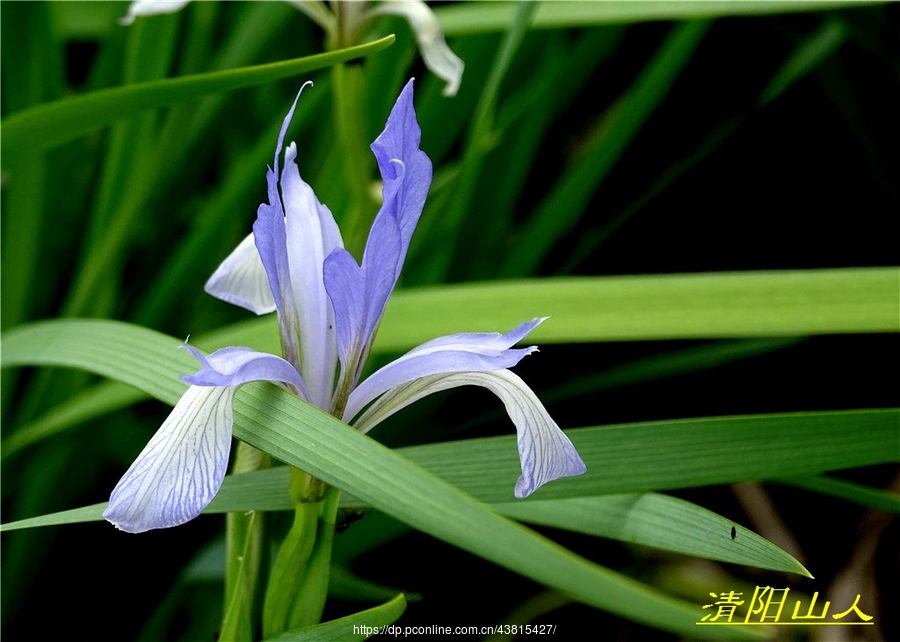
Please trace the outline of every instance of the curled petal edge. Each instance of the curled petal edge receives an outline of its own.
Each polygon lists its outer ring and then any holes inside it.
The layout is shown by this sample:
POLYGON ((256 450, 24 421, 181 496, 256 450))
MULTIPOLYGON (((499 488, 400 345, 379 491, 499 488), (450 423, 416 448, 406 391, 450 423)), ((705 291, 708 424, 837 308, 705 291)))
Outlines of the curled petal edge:
POLYGON ((568 438, 553 420, 532 390, 516 375, 507 369, 488 372, 462 372, 424 377, 390 390, 378 399, 353 423, 360 432, 366 432, 391 415, 421 398, 436 392, 466 385, 475 385, 488 389, 502 400, 510 418, 516 426, 521 473, 515 485, 514 493, 517 498, 525 498, 546 483, 563 477, 580 475, 586 472, 586 466, 568 438))
POLYGON ((121 531, 138 533, 153 529, 178 526, 198 516, 212 500, 218 491, 226 473, 230 451, 233 421, 232 402, 236 387, 211 387, 191 386, 183 395, 163 424, 126 472, 113 490, 103 517, 121 531))
POLYGON ((446 42, 438 19, 425 2, 418 0, 387 0, 372 10, 371 15, 390 14, 401 16, 407 20, 416 38, 423 61, 429 70, 447 83, 442 93, 449 97, 455 96, 458 91, 465 66, 464 62, 450 49, 446 42))
POLYGON ((437 338, 419 346, 375 372, 360 384, 350 395, 343 419, 348 422, 369 403, 390 389, 427 376, 460 372, 476 372, 493 371, 510 368, 526 356, 537 350, 535 346, 516 349, 511 347, 522 339, 545 318, 536 318, 518 326, 506 334, 494 333, 461 333, 437 338))

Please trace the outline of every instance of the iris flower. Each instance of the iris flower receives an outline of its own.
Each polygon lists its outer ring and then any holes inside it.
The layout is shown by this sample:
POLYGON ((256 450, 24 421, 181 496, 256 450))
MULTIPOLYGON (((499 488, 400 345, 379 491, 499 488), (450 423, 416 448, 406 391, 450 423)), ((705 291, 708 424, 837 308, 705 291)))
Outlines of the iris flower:
POLYGON ((296 98, 280 129, 273 166, 267 173, 268 201, 259 206, 252 233, 225 259, 204 287, 209 294, 258 314, 277 312, 284 358, 243 347, 226 347, 206 356, 188 346, 202 366, 195 374, 181 377, 191 385, 112 492, 104 517, 122 531, 135 532, 180 525, 199 515, 217 493, 227 469, 232 431, 232 399, 239 386, 250 381, 271 381, 364 432, 407 405, 431 393, 464 385, 483 386, 501 398, 517 430, 521 473, 513 493, 521 499, 552 479, 584 473, 584 464, 571 443, 525 383, 508 369, 537 349, 513 347, 544 319, 529 320, 506 333, 460 333, 428 341, 360 381, 363 368, 388 300, 396 284, 432 179, 432 162, 419 148, 420 132, 413 106, 413 85, 411 80, 401 93, 380 136, 371 144, 383 180, 383 203, 373 223, 360 264, 343 247, 341 235, 332 215, 299 175, 294 142, 284 150, 284 168, 279 168, 284 138, 297 104, 296 98))

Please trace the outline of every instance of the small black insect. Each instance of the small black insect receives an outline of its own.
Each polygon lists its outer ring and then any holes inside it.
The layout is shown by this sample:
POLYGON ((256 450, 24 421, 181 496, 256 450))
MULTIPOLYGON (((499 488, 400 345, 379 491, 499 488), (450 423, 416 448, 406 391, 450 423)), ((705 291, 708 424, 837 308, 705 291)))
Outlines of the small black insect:
POLYGON ((736 529, 733 525, 731 529, 731 538, 733 541, 736 537, 736 529))
POLYGON ((336 532, 341 533, 347 530, 351 524, 361 519, 365 516, 365 511, 361 511, 344 509, 340 509, 338 513, 338 518, 335 527, 336 532))

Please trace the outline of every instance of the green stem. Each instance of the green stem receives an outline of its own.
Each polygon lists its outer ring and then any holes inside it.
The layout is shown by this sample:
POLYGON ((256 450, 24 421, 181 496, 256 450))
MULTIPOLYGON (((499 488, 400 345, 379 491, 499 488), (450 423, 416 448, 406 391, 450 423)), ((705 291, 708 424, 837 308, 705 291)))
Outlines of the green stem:
MULTIPOLYGON (((248 513, 228 513, 226 525, 226 576, 223 615, 219 642, 252 640, 255 627, 253 613, 256 591, 261 569, 264 515, 255 511, 248 513)), ((232 474, 239 474, 269 467, 270 459, 268 455, 243 442, 238 443, 232 474)))
POLYGON ((349 191, 347 195, 348 204, 342 213, 343 217, 340 226, 343 231, 345 247, 353 254, 360 256, 365 243, 366 234, 375 210, 375 204, 368 190, 371 180, 370 159, 365 131, 365 118, 363 94, 364 81, 361 66, 340 64, 332 67, 335 117, 341 157, 349 191))
POLYGON ((291 476, 291 495, 295 505, 294 521, 279 550, 271 571, 263 613, 263 638, 272 637, 289 630, 317 624, 321 617, 327 593, 333 537, 340 491, 298 469, 293 469, 291 476))

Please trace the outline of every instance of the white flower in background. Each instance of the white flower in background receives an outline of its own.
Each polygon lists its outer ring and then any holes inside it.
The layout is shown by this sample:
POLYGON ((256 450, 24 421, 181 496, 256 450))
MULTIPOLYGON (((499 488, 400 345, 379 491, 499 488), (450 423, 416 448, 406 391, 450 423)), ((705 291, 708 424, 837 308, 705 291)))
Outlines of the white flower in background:
MULTIPOLYGON (((335 3, 337 11, 347 7, 340 27, 346 35, 353 37, 373 18, 382 15, 398 15, 407 20, 416 38, 423 61, 429 70, 447 83, 443 91, 444 96, 453 96, 458 92, 465 64, 447 45, 436 16, 423 0, 386 0, 370 7, 368 2, 349 2, 335 3)), ((322 0, 286 0, 322 27, 334 42, 342 39, 334 37, 339 25, 335 15, 322 0)), ((127 15, 119 21, 125 25, 132 24, 136 17, 177 12, 191 0, 135 0, 130 4, 127 15)), ((343 42, 341 46, 349 46, 355 42, 343 42)))

